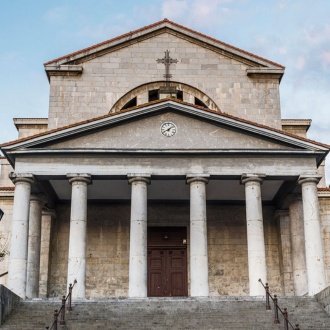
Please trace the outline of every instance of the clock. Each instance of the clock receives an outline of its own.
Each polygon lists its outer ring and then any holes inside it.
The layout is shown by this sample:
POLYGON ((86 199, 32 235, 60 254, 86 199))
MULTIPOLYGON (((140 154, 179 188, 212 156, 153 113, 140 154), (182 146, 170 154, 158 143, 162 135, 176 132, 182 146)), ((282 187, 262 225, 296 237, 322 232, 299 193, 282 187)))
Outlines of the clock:
POLYGON ((161 133, 166 137, 171 137, 176 134, 177 130, 177 128, 175 124, 171 122, 165 122, 161 124, 160 129, 161 133))

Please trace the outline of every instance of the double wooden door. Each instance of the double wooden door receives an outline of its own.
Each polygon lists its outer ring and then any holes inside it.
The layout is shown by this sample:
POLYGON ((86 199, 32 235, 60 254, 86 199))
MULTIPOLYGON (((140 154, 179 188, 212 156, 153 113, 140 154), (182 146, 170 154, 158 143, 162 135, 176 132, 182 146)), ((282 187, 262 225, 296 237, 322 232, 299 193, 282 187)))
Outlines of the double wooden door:
POLYGON ((167 227, 163 228, 148 228, 148 296, 152 297, 173 296, 187 296, 187 261, 186 238, 186 228, 178 227, 167 227))

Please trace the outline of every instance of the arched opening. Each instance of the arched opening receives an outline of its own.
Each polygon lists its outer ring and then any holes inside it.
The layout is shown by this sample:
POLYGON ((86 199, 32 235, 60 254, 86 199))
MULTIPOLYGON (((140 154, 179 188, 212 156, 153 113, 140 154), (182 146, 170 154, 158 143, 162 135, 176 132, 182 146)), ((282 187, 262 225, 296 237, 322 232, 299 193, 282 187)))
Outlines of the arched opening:
MULTIPOLYGON (((163 80, 142 85, 135 88, 130 91, 121 97, 114 105, 110 111, 112 114, 118 111, 150 102, 160 99, 159 92, 160 89, 164 84, 163 80)), ((170 86, 171 88, 175 88, 177 92, 176 97, 179 100, 192 104, 204 107, 216 111, 220 111, 220 110, 213 100, 207 95, 201 91, 196 88, 189 85, 171 81, 170 86)))

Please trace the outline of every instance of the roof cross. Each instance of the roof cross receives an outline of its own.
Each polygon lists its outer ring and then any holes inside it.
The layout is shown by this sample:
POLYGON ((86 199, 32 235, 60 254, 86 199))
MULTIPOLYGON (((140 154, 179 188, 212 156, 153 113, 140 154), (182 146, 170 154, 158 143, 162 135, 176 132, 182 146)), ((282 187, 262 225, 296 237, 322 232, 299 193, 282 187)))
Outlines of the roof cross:
POLYGON ((160 59, 157 59, 158 64, 159 63, 163 63, 165 66, 165 74, 162 76, 165 78, 166 82, 170 82, 169 81, 172 76, 170 73, 170 64, 175 63, 179 62, 177 61, 179 60, 170 58, 169 53, 170 53, 168 49, 167 51, 166 49, 164 58, 160 59))

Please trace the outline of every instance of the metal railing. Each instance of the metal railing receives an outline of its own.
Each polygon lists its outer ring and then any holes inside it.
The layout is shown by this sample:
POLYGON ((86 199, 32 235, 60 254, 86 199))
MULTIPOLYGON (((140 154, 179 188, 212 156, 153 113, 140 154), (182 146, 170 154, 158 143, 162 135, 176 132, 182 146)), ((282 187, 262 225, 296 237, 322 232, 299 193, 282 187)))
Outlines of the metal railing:
POLYGON ((279 311, 280 311, 283 317, 284 323, 284 330, 289 330, 289 325, 291 330, 300 330, 299 325, 300 324, 296 324, 295 327, 292 325, 288 318, 288 313, 287 308, 281 309, 278 304, 278 300, 277 295, 274 294, 274 298, 270 293, 269 290, 269 286, 266 282, 265 286, 260 278, 259 281, 264 288, 266 292, 266 310, 271 310, 270 301, 270 299, 272 299, 274 306, 274 324, 278 324, 280 323, 279 318, 279 311))
POLYGON ((65 316, 66 302, 68 299, 67 311, 72 311, 72 290, 75 285, 77 282, 78 281, 74 280, 73 286, 70 282, 69 287, 69 292, 67 296, 65 297, 64 295, 62 298, 62 304, 60 309, 58 311, 57 308, 54 312, 54 320, 51 326, 47 326, 46 329, 51 330, 57 330, 58 321, 58 317, 60 314, 60 320, 59 324, 61 325, 65 325, 66 324, 65 320, 65 316))

